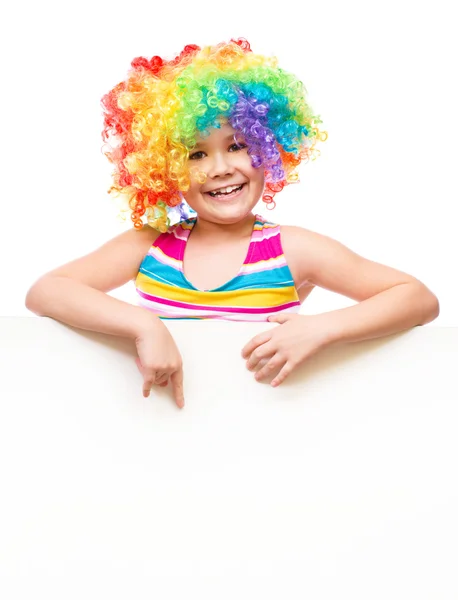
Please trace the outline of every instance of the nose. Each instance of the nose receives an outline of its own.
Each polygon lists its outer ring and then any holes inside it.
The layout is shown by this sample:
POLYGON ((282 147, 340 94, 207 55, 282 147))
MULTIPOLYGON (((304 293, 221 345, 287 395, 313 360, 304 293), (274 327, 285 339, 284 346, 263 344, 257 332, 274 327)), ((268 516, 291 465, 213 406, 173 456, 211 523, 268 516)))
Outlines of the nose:
POLYGON ((235 169, 233 165, 227 152, 218 152, 213 155, 213 159, 209 167, 208 176, 212 178, 229 176, 233 174, 235 169))

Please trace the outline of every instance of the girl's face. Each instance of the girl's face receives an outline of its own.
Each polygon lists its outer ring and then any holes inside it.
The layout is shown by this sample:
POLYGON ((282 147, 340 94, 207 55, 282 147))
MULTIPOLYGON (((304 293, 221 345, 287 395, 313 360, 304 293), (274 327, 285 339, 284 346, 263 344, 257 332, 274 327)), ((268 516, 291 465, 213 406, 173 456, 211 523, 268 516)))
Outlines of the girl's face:
POLYGON ((199 219, 220 224, 231 224, 239 222, 249 215, 261 197, 264 186, 264 167, 253 168, 243 138, 237 133, 238 145, 234 140, 235 131, 227 122, 218 129, 212 129, 210 135, 204 138, 198 138, 196 146, 189 153, 188 165, 190 169, 205 173, 207 177, 204 183, 200 183, 191 178, 191 184, 188 192, 183 192, 183 196, 191 207, 198 213, 199 219))

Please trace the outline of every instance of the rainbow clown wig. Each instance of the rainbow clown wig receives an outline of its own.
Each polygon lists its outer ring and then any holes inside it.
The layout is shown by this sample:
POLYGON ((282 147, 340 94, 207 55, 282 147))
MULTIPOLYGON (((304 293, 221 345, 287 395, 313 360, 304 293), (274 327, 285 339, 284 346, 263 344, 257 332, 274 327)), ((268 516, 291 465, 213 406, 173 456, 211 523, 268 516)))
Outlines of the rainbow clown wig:
POLYGON ((179 56, 169 62, 156 55, 149 60, 142 57, 133 60, 127 78, 103 97, 104 121, 103 137, 105 154, 114 165, 114 184, 109 191, 123 199, 136 229, 143 228, 143 216, 150 226, 164 233, 170 225, 169 211, 174 207, 184 206, 181 192, 187 192, 192 177, 203 184, 205 173, 192 171, 188 167, 189 152, 196 144, 198 135, 205 136, 212 127, 220 127, 222 122, 228 122, 244 139, 254 168, 264 168, 265 180, 263 200, 269 208, 275 206, 274 197, 287 184, 298 181, 297 167, 303 160, 314 159, 320 152, 314 148, 317 140, 325 141, 328 135, 316 127, 322 121, 314 115, 306 102, 304 85, 293 75, 279 68, 276 58, 254 54, 246 40, 240 39, 202 48, 188 44, 179 56))

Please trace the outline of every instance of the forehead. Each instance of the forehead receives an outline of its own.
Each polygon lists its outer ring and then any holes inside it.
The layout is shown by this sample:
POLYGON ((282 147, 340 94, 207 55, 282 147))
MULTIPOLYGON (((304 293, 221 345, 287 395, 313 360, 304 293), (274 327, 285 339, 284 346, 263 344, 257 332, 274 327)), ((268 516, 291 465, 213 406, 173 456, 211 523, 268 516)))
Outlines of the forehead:
POLYGON ((228 124, 224 124, 219 128, 210 128, 210 134, 206 136, 203 136, 199 134, 196 137, 196 144, 201 146, 205 145, 212 144, 224 143, 233 139, 235 134, 236 134, 236 130, 232 128, 232 126, 228 124))

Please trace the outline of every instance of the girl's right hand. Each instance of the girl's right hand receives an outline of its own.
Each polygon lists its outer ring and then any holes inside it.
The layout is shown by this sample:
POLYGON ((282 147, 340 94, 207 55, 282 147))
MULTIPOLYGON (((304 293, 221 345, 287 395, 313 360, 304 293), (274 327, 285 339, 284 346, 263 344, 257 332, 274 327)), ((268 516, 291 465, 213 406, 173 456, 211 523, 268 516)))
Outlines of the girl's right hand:
POLYGON ((155 318, 152 326, 145 329, 135 339, 138 356, 136 363, 139 370, 143 377, 143 396, 147 398, 153 385, 167 386, 170 377, 175 401, 179 408, 184 408, 183 379, 182 358, 173 338, 168 330, 159 318, 155 318))

